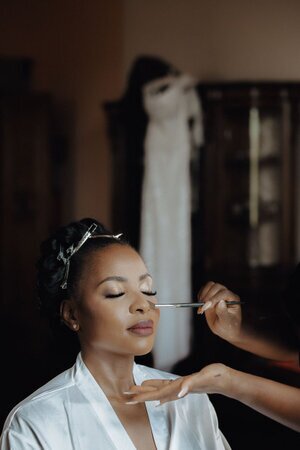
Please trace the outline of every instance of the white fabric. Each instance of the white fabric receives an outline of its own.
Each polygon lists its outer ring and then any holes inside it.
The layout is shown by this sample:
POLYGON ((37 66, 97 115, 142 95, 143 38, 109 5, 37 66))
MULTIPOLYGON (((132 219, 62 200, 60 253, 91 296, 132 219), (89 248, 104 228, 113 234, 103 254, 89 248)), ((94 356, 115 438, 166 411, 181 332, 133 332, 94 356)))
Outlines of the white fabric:
MULTIPOLYGON (((114 450, 136 450, 132 442, 105 395, 83 362, 80 353, 75 365, 52 380, 34 393, 14 408, 6 420, 1 438, 0 450, 6 450, 114 450)), ((212 450, 231 449, 218 427, 217 418, 214 410, 206 394, 195 394, 179 400, 156 407, 157 402, 147 402, 147 408, 149 419, 157 450, 191 450, 195 449, 212 450)), ((176 376, 135 364, 133 373, 136 384, 140 384, 145 380, 151 378, 172 378, 176 376)))
MULTIPOLYGON (((144 175, 142 196, 141 233, 140 252, 154 279, 158 293, 158 299, 160 303, 191 301, 191 210, 190 163, 192 146, 201 144, 203 135, 200 104, 193 86, 194 82, 190 77, 183 75, 162 78, 147 84, 143 92, 145 110, 149 117, 144 146, 145 155, 144 164, 144 175), (190 128, 187 121, 193 117, 194 126, 190 128)), ((162 310, 156 343, 153 351, 155 367, 168 370, 180 359, 186 357, 189 352, 190 336, 190 311, 181 309, 180 311, 162 310)))

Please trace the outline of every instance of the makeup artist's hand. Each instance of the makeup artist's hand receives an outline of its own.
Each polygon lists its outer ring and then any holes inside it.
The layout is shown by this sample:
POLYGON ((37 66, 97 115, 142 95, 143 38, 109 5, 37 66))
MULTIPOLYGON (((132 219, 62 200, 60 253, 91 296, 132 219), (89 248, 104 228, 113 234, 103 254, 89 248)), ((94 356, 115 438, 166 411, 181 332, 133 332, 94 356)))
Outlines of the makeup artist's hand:
POLYGON ((217 393, 226 395, 230 391, 231 379, 230 373, 231 369, 223 364, 217 363, 205 367, 199 372, 183 377, 178 378, 174 380, 170 380, 154 379, 143 382, 141 386, 132 386, 129 392, 125 393, 128 397, 128 403, 151 401, 158 400, 162 404, 169 401, 176 400, 183 397, 189 393, 217 393))
POLYGON ((226 301, 239 301, 239 297, 221 284, 210 281, 198 292, 198 299, 205 302, 205 305, 198 309, 198 313, 205 313, 206 319, 209 327, 213 333, 239 348, 265 358, 276 360, 292 362, 297 367, 299 367, 299 349, 280 342, 273 338, 268 338, 245 326, 242 327, 242 314, 240 305, 226 305, 226 301))
POLYGON ((125 393, 128 399, 126 403, 133 404, 138 402, 153 401, 158 401, 162 404, 171 401, 177 400, 191 393, 218 393, 237 400, 272 419, 296 431, 300 432, 300 404, 299 389, 295 387, 286 385, 270 380, 230 368, 222 364, 217 363, 207 366, 200 371, 191 375, 171 380, 147 380, 140 386, 132 386, 129 392, 125 393))
POLYGON ((229 290, 221 284, 210 281, 198 292, 198 300, 206 302, 203 307, 199 308, 198 313, 202 313, 205 312, 207 322, 212 332, 222 338, 232 343, 236 343, 241 337, 242 330, 241 329, 242 318, 240 305, 235 305, 227 306, 225 301, 240 301, 239 296, 229 290))

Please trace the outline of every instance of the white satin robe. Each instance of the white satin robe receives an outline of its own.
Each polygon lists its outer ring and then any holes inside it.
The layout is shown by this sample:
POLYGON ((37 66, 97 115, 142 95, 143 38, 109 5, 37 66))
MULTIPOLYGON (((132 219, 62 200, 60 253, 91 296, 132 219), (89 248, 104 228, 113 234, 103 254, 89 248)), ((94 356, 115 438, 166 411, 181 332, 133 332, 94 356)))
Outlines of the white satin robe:
MULTIPOLYGON (((85 365, 79 353, 75 365, 55 378, 35 392, 15 407, 8 416, 2 433, 0 446, 1 450, 108 450, 134 450, 136 449, 105 395, 85 365)), ((211 450, 231 449, 218 427, 217 418, 213 407, 206 394, 196 394, 155 408, 156 402, 147 402, 147 410, 155 442, 158 450, 192 450, 196 449, 211 450)), ((134 365, 133 373, 136 384, 141 384, 144 380, 152 378, 173 378, 177 376, 139 365, 134 365)))

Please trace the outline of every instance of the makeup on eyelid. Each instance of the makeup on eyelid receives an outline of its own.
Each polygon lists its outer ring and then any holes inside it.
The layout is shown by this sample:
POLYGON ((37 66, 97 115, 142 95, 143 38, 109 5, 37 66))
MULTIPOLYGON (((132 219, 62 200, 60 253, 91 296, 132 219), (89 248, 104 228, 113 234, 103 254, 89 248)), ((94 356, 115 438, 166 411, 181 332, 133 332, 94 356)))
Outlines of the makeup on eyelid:
MULTIPOLYGON (((104 293, 104 297, 110 299, 117 299, 121 297, 127 293, 125 292, 111 293, 113 292, 105 294, 104 293)), ((146 292, 141 291, 141 294, 143 294, 147 296, 148 297, 155 297, 157 293, 156 291, 144 291, 146 292)), ((147 299, 148 302, 153 309, 156 302, 149 299, 147 299)))

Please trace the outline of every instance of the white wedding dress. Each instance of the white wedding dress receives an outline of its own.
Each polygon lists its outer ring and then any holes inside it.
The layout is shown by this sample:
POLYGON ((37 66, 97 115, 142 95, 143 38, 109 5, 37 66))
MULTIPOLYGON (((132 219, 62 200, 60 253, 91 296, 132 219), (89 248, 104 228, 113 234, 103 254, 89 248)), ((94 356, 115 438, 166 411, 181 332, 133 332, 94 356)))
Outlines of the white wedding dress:
MULTIPOLYGON (((142 196, 141 239, 140 251, 153 278, 158 292, 158 301, 162 303, 191 301, 191 199, 190 162, 192 146, 202 144, 202 127, 200 103, 194 87, 194 81, 187 75, 164 77, 149 83, 144 87, 143 96, 145 109, 149 117, 144 146, 145 155, 144 164, 144 175, 142 196), (189 121, 193 117, 193 127, 189 127, 189 121)), ((161 310, 161 317, 154 352, 155 367, 167 370, 177 361, 187 356, 189 352, 191 311, 182 308, 174 310, 161 310)))

